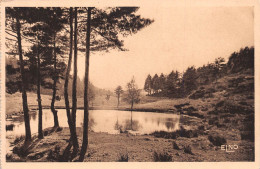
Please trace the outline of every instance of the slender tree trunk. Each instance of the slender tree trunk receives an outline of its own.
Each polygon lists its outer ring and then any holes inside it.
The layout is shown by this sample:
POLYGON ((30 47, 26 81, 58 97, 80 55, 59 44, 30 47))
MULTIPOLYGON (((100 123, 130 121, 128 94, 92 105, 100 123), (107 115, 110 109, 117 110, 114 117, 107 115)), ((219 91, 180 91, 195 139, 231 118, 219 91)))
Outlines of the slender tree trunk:
MULTIPOLYGON (((41 85, 41 81, 40 66, 40 62, 39 47, 39 42, 38 42, 37 51, 37 95, 38 107, 39 111, 38 122, 38 138, 41 139, 43 138, 42 123, 42 111, 41 96, 40 89, 41 85)), ((38 41, 38 38, 37 40, 38 41)))
POLYGON ((119 106, 119 100, 120 102, 119 98, 120 100, 120 95, 118 95, 118 100, 117 109, 119 106))
POLYGON ((55 106, 56 94, 57 76, 57 63, 56 48, 55 50, 56 46, 56 35, 54 34, 53 48, 54 48, 53 52, 54 58, 54 71, 53 75, 54 73, 53 78, 53 92, 51 104, 51 110, 53 114, 54 118, 54 127, 59 127, 58 117, 57 114, 57 110, 55 110, 55 106))
POLYGON ((73 22, 73 10, 71 6, 70 9, 70 49, 68 63, 65 79, 64 86, 64 95, 66 111, 67 115, 68 123, 70 130, 71 136, 72 134, 72 123, 71 119, 70 108, 68 92, 69 75, 70 74, 72 58, 73 42, 73 24, 72 26, 73 22))
POLYGON ((75 7, 75 11, 74 15, 75 19, 74 32, 74 67, 73 76, 72 93, 72 118, 73 136, 72 140, 73 139, 75 143, 73 146, 73 154, 75 155, 78 151, 79 146, 78 143, 76 131, 76 119, 77 101, 77 7, 75 7))
POLYGON ((87 149, 88 145, 88 128, 89 116, 88 97, 89 71, 89 66, 90 48, 90 42, 91 24, 91 9, 93 8, 88 8, 87 11, 87 23, 86 40, 86 52, 85 69, 85 80, 84 97, 84 122, 83 139, 82 146, 80 154, 79 161, 83 162, 87 149))
POLYGON ((131 130, 133 130, 132 125, 132 117, 133 105, 134 104, 132 100, 131 105, 131 130))
MULTIPOLYGON (((70 141, 71 139, 73 146, 74 147, 78 148, 78 143, 76 134, 73 126, 71 114, 70 109, 69 99, 68 92, 69 74, 70 74, 72 58, 73 46, 73 9, 74 8, 70 7, 70 48, 68 64, 65 80, 64 87, 64 95, 66 110, 68 122, 69 127, 71 135, 70 141)), ((67 147, 68 148, 70 148, 70 142, 67 147)))
POLYGON ((29 112, 27 100, 27 95, 25 87, 26 82, 24 74, 24 66, 22 52, 21 34, 20 31, 21 26, 20 24, 19 15, 17 12, 16 17, 16 28, 17 32, 18 48, 19 57, 20 65, 20 70, 22 82, 21 89, 22 87, 22 93, 23 111, 24 115, 25 129, 25 141, 24 145, 25 145, 31 142, 31 131, 30 127, 29 112))

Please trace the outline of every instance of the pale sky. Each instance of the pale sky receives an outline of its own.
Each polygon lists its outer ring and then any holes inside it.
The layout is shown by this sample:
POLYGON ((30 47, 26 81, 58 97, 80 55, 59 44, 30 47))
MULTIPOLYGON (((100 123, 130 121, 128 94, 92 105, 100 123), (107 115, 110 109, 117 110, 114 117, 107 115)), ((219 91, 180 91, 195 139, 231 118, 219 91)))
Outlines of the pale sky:
MULTIPOLYGON (((169 7, 165 8, 156 6, 150 7, 141 7, 138 12, 141 16, 154 19, 154 23, 134 35, 130 36, 125 39, 125 46, 129 51, 125 52, 121 52, 114 50, 109 53, 95 53, 90 55, 90 81, 96 86, 100 88, 113 89, 120 85, 125 88, 127 82, 134 76, 139 88, 143 88, 145 79, 149 73, 153 76, 156 72, 159 76, 162 73, 169 74, 173 69, 182 72, 189 66, 193 66, 198 67, 213 61, 218 57, 223 57, 227 60, 231 53, 238 50, 244 46, 254 46, 254 23, 253 21, 254 15, 253 7, 175 7, 177 8, 169 7)), ((84 57, 79 55, 78 64, 78 74, 82 79, 84 75, 84 57)))

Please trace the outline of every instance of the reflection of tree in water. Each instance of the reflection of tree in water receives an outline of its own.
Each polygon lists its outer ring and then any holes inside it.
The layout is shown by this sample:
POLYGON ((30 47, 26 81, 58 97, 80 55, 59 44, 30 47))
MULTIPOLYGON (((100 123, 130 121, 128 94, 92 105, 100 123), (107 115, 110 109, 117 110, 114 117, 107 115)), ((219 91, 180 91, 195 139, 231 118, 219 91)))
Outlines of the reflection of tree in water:
POLYGON ((118 118, 114 126, 115 131, 116 130, 120 130, 121 133, 123 129, 123 127, 120 123, 119 125, 118 118))
MULTIPOLYGON (((95 120, 93 119, 95 118, 89 117, 88 128, 89 130, 93 130, 93 128, 96 124, 95 120)), ((80 123, 81 127, 83 127, 83 123, 82 122, 80 123)))
POLYGON ((176 123, 170 122, 168 120, 165 124, 166 127, 168 131, 170 131, 175 128, 176 123))
POLYGON ((124 128, 125 130, 129 130, 138 131, 141 127, 142 129, 142 127, 139 122, 140 121, 135 120, 131 120, 127 119, 129 120, 125 120, 124 128))
POLYGON ((115 131, 116 130, 120 130, 121 133, 127 130, 131 130, 136 131, 140 130, 142 127, 143 126, 139 123, 140 122, 136 120, 132 120, 128 119, 124 121, 123 125, 118 122, 118 119, 116 122, 114 126, 115 131))
POLYGON ((93 130, 94 126, 96 125, 96 121, 95 123, 94 118, 90 118, 89 121, 89 122, 88 126, 89 130, 93 130))
POLYGON ((159 126, 161 121, 161 119, 159 117, 157 120, 157 126, 159 126))
POLYGON ((178 118, 166 118, 166 120, 165 125, 168 131, 169 131, 175 128, 177 121, 178 123, 178 118))
POLYGON ((31 113, 30 116, 30 120, 33 120, 31 119, 36 120, 37 113, 35 112, 33 113, 31 113))

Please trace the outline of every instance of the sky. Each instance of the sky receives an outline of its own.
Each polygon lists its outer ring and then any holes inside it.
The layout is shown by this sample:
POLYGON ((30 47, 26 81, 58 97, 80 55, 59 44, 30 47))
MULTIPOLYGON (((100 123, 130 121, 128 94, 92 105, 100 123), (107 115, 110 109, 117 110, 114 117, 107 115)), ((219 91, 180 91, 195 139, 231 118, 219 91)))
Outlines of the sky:
MULTIPOLYGON (((125 38, 125 47, 129 51, 124 51, 112 50, 108 53, 102 52, 90 53, 90 80, 96 87, 113 90, 120 84, 124 89, 134 75, 138 88, 143 88, 145 80, 148 74, 154 75, 156 72, 159 76, 161 73, 168 74, 173 70, 184 71, 190 66, 198 67, 214 61, 218 57, 223 57, 227 61, 229 56, 235 51, 237 51, 246 46, 254 46, 254 12, 253 7, 196 7, 181 6, 177 7, 162 5, 151 5, 147 6, 142 6, 137 13, 143 17, 155 20, 152 24, 133 35, 125 38)), ((84 53, 78 53, 78 74, 81 79, 84 79, 85 64, 84 53)))
MULTIPOLYGON (((146 18, 154 19, 154 23, 135 34, 124 39, 125 41, 125 47, 130 51, 122 52, 117 50, 113 50, 108 53, 95 53, 90 55, 90 81, 96 86, 100 88, 110 89, 114 89, 120 84, 124 89, 134 75, 137 84, 139 88, 143 88, 145 80, 148 74, 154 75, 156 72, 159 76, 160 73, 169 74, 173 69, 182 72, 189 66, 193 66, 198 67, 213 61, 218 57, 222 57, 227 60, 231 53, 238 50, 244 46, 254 46, 254 23, 253 21, 254 15, 253 7, 167 7, 150 6, 149 8, 141 7, 137 13, 146 18)), ((78 58, 78 74, 80 78, 84 78, 84 56, 78 58)))

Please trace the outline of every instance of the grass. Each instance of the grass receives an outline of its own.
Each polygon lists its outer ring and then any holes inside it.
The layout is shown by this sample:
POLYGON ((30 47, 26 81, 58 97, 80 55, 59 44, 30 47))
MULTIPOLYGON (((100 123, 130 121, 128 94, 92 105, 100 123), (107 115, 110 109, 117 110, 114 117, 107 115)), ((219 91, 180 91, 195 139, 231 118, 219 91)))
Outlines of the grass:
POLYGON ((157 162, 168 162, 172 161, 172 156, 166 152, 162 153, 158 153, 155 151, 153 155, 154 155, 153 158, 154 156, 154 161, 157 162))

